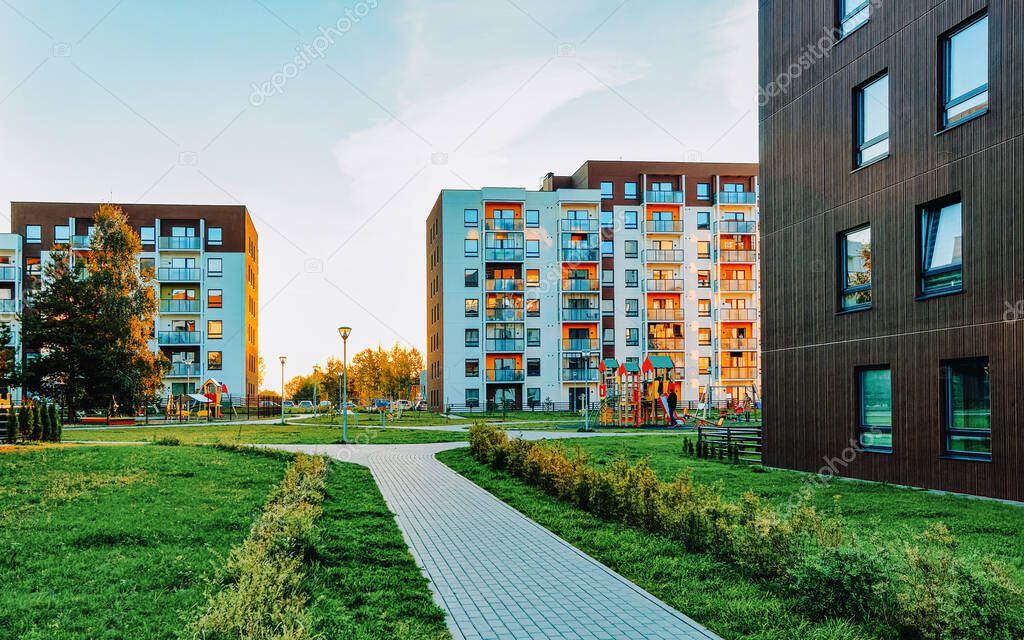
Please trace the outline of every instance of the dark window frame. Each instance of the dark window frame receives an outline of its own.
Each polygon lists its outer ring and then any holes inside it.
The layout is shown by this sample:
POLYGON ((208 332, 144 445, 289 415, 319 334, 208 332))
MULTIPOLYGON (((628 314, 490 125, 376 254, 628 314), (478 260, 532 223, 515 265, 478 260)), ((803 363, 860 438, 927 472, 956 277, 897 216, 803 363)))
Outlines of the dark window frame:
POLYGON ((890 364, 879 364, 873 365, 858 366, 854 370, 855 379, 854 386, 856 397, 856 417, 857 441, 862 450, 874 453, 892 454, 894 449, 891 439, 893 432, 893 424, 892 413, 894 406, 892 388, 892 369, 890 364), (868 425, 865 419, 864 374, 874 371, 888 371, 890 376, 889 391, 890 418, 888 426, 868 425), (869 446, 864 444, 863 436, 865 433, 886 434, 890 436, 890 447, 869 446))
POLYGON ((950 78, 949 74, 952 44, 952 38, 981 21, 988 18, 988 7, 970 17, 939 36, 939 60, 938 69, 941 92, 938 105, 939 117, 939 133, 947 131, 988 114, 991 110, 991 95, 984 109, 949 123, 949 110, 982 94, 990 91, 991 85, 991 31, 986 32, 987 44, 989 48, 985 55, 988 66, 986 70, 986 83, 960 96, 951 97, 950 78))
POLYGON ((917 207, 916 235, 917 253, 917 283, 916 287, 918 300, 927 300, 933 298, 960 294, 964 292, 965 271, 964 267, 966 262, 965 258, 966 242, 961 243, 961 263, 932 269, 926 268, 925 261, 929 254, 925 244, 926 235, 925 230, 926 225, 930 227, 930 216, 939 214, 944 208, 956 204, 960 205, 961 238, 966 239, 967 235, 964 225, 964 205, 962 195, 958 192, 917 207), (959 285, 942 288, 928 287, 925 282, 926 278, 944 275, 959 271, 960 275, 959 285))
POLYGON ((845 0, 836 0, 835 6, 836 16, 836 24, 840 37, 840 41, 848 37, 869 23, 871 19, 871 8, 872 4, 871 0, 863 0, 852 8, 847 10, 845 14, 843 12, 845 0), (868 13, 867 17, 861 22, 846 30, 846 23, 854 18, 866 9, 868 13))
POLYGON ((539 218, 540 210, 526 210, 524 215, 525 219, 525 227, 530 228, 539 228, 540 224, 539 218))
POLYGON ((942 458, 981 462, 991 462, 993 458, 994 431, 992 417, 992 409, 990 359, 984 356, 949 359, 940 361, 940 415, 943 437, 942 448, 942 458), (951 408, 952 400, 952 380, 951 371, 957 365, 969 365, 982 363, 985 367, 987 376, 988 392, 988 412, 990 425, 988 429, 961 427, 953 427, 952 422, 951 408), (950 443, 953 436, 980 437, 989 437, 989 452, 968 452, 951 450, 950 443))
POLYGON ((871 230, 871 224, 869 222, 840 232, 837 237, 837 255, 838 259, 837 272, 839 277, 837 305, 839 313, 848 313, 868 310, 873 307, 874 299, 873 283, 874 279, 874 260, 869 270, 870 280, 867 285, 847 286, 847 242, 848 236, 866 229, 871 230), (870 291, 869 302, 850 306, 846 306, 844 300, 847 295, 870 291))
POLYGON ((854 144, 853 157, 855 170, 865 167, 889 158, 891 154, 892 115, 891 102, 887 110, 887 124, 885 133, 866 140, 864 139, 865 103, 865 90, 885 78, 887 82, 887 93, 891 99, 891 82, 889 78, 889 70, 885 69, 871 77, 854 88, 853 102, 854 106, 854 144), (862 156, 865 150, 884 141, 889 141, 890 145, 884 154, 878 156, 865 161, 862 156))
POLYGON ((464 209, 464 228, 479 228, 479 209, 470 209, 466 208, 468 209, 464 209), (473 212, 473 220, 471 224, 469 217, 469 212, 473 212))
POLYGON ((467 288, 479 288, 479 269, 464 269, 464 286, 467 288))

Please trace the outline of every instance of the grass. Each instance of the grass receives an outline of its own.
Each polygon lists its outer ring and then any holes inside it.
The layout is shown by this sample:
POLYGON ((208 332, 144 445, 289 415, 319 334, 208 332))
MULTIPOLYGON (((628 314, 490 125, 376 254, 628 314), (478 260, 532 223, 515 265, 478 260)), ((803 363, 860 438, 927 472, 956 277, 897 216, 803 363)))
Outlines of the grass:
MULTIPOLYGON (((707 555, 687 553, 678 542, 613 522, 603 521, 501 472, 476 462, 465 448, 438 454, 438 458, 526 515, 724 637, 751 640, 865 640, 879 636, 874 630, 842 622, 817 623, 806 618, 788 597, 764 583, 754 582, 707 555)), ((1018 534, 1024 527, 1024 509, 1004 504, 865 483, 837 480, 831 486, 813 491, 813 503, 831 509, 837 494, 846 523, 864 539, 904 540, 938 520, 948 524, 964 548, 997 557, 1009 565, 1019 581, 1024 574, 1024 538, 1018 534)), ((582 440, 577 443, 593 455, 595 464, 604 464, 621 453, 632 461, 645 457, 663 480, 669 480, 683 467, 693 468, 695 480, 705 483, 720 482, 725 497, 736 498, 747 488, 778 505, 803 486, 808 475, 688 458, 679 452, 680 436, 648 436, 641 438, 607 438, 582 440)))
MULTIPOLYGON (((152 428, 140 427, 120 428, 116 427, 85 430, 64 430, 64 439, 101 442, 150 442, 167 438, 175 438, 186 444, 323 444, 342 443, 342 430, 340 425, 295 423, 286 425, 272 424, 248 424, 238 425, 195 423, 191 425, 152 428)), ((393 427, 382 428, 354 428, 350 426, 348 432, 349 442, 361 444, 406 444, 461 441, 467 441, 467 433, 423 430, 405 430, 393 427)))
POLYGON ((0 606, 0 637, 29 640, 112 639, 121 640, 175 638, 205 601, 204 594, 210 579, 232 546, 243 540, 271 488, 279 481, 288 460, 280 455, 245 455, 209 448, 173 447, 95 447, 27 448, 0 456, 0 606))

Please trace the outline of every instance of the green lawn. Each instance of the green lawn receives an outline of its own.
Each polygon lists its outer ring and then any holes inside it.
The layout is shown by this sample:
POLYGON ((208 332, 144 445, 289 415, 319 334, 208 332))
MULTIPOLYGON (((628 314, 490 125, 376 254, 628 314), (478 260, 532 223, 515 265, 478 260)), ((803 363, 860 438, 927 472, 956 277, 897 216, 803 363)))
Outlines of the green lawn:
MULTIPOLYGON (((240 425, 196 423, 191 425, 153 428, 140 427, 78 430, 66 429, 62 435, 66 441, 134 442, 148 442, 170 438, 175 438, 186 444, 235 443, 254 444, 323 444, 340 443, 342 439, 341 425, 315 424, 248 424, 240 425)), ((391 444, 466 441, 468 437, 467 433, 389 428, 354 428, 350 426, 348 434, 350 442, 360 444, 391 444)))
POLYGON ((230 548, 244 539, 272 487, 279 481, 288 461, 284 456, 245 455, 209 448, 173 447, 71 447, 34 449, 0 455, 0 637, 28 640, 103 639, 175 639, 205 602, 205 589, 230 548))

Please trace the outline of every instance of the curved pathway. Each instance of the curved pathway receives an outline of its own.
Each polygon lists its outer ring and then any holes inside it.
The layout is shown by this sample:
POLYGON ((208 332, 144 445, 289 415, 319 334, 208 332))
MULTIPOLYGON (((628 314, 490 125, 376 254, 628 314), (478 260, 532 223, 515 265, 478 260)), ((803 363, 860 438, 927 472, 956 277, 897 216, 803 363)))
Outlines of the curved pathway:
MULTIPOLYGON (((417 445, 262 445, 278 449, 321 455, 369 466, 416 560, 428 578, 436 601, 448 612, 448 626, 455 639, 659 639, 668 640, 717 639, 715 635, 491 495, 434 458, 437 452, 466 446, 464 442, 417 445)), ((523 432, 524 438, 553 437, 551 433, 523 432)))

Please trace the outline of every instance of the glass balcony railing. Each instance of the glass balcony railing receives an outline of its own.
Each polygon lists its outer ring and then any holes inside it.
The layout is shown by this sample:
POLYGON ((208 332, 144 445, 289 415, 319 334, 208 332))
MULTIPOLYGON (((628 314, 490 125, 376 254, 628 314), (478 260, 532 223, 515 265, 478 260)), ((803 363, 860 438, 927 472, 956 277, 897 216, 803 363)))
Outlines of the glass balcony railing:
POLYGON ((679 279, 647 279, 646 281, 647 291, 683 291, 683 280, 679 279))
POLYGON ((651 203, 661 203, 684 204, 684 193, 681 191, 646 191, 646 202, 651 203))
POLYGON ((519 231, 523 230, 523 221, 521 218, 517 219, 489 219, 491 218, 485 220, 485 230, 492 231, 519 231))
POLYGON ((185 281, 198 282, 201 278, 201 269, 197 268, 166 268, 162 267, 157 269, 157 279, 161 281, 176 281, 180 282, 185 281))
POLYGON ((740 321, 744 322, 755 321, 757 318, 757 310, 752 308, 720 308, 718 314, 719 321, 740 321))
POLYGON ((721 367, 721 379, 736 380, 754 380, 757 376, 757 371, 756 367, 721 367))
POLYGON ((524 290, 523 281, 522 279, 494 279, 488 278, 485 282, 486 291, 503 292, 515 292, 524 290))
POLYGON ((522 382, 525 377, 523 369, 501 368, 503 369, 487 369, 487 382, 522 382))
POLYGON ((197 331, 160 331, 158 334, 158 343, 162 345, 198 345, 201 341, 201 333, 197 331))
POLYGON ((723 250, 719 252, 719 262, 736 263, 753 263, 757 261, 756 252, 751 250, 723 250))
POLYGON ((201 239, 195 236, 189 237, 183 237, 179 236, 175 237, 166 236, 158 237, 158 248, 162 250, 199 250, 201 247, 201 239))
POLYGON ((590 218, 586 219, 564 219, 560 220, 560 229, 564 232, 596 232, 599 228, 599 220, 590 218))
POLYGON ((181 362, 172 362, 170 369, 167 374, 167 377, 196 377, 200 375, 201 371, 200 365, 197 363, 181 362))
POLYGON ((525 340, 521 338, 487 338, 485 343, 487 352, 522 352, 525 348, 525 340))
POLYGON ((0 281, 9 282, 16 282, 19 278, 19 268, 12 266, 4 266, 0 268, 0 281))
POLYGON ((599 342, 597 339, 585 338, 571 338, 562 340, 562 349, 565 351, 595 351, 599 349, 599 342))
POLYGON ((664 338, 656 337, 649 337, 647 343, 647 348, 651 350, 674 351, 683 351, 685 348, 683 338, 675 337, 664 338))
POLYGON ((758 349, 757 340, 753 338, 722 338, 720 341, 720 349, 723 351, 749 351, 758 349))
POLYGON ((647 320, 651 322, 684 321, 684 312, 682 308, 675 308, 671 309, 647 309, 647 320))
POLYGON ((598 370, 591 368, 562 368, 562 380, 568 382, 594 382, 598 380, 598 370))
POLYGON ((757 198, 757 194, 752 192, 722 192, 718 194, 718 204, 728 204, 751 205, 756 204, 757 198))
POLYGON ((600 310, 597 308, 562 308, 562 321, 581 321, 594 322, 600 320, 600 310))
POLYGON ((676 220, 647 220, 645 226, 646 233, 671 233, 675 234, 683 232, 683 225, 682 221, 676 220))
POLYGON ((756 223, 753 221, 737 221, 736 220, 719 222, 717 227, 720 234, 752 234, 756 233, 756 223))
POLYGON ((727 292, 755 292, 757 289, 757 282, 752 279, 727 279, 718 281, 720 291, 727 292))
POLYGON ((564 262, 597 262, 599 259, 599 249, 595 248, 591 249, 573 248, 561 248, 561 260, 564 262))
POLYGON ((13 299, 0 299, 0 313, 18 313, 18 301, 13 299))
POLYGON ((562 280, 562 291, 581 292, 596 292, 600 289, 598 279, 593 279, 570 278, 562 280))
POLYGON ((160 313, 198 313, 200 309, 199 301, 194 299, 161 299, 159 302, 159 309, 160 313))
POLYGON ((490 261, 509 261, 520 262, 524 260, 524 248, 485 248, 485 260, 490 261))
POLYGON ((486 308, 485 319, 488 321, 523 321, 524 317, 524 310, 521 308, 486 308))
POLYGON ((651 263, 680 263, 684 261, 684 250, 669 250, 647 249, 645 252, 645 261, 651 263))
POLYGON ((91 236, 87 235, 74 235, 71 239, 71 247, 74 249, 89 249, 91 245, 91 236))

